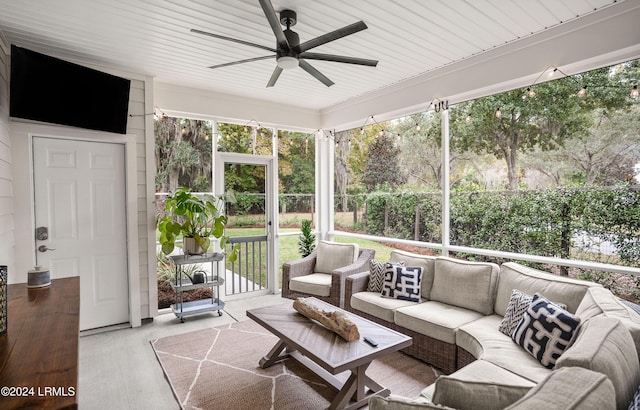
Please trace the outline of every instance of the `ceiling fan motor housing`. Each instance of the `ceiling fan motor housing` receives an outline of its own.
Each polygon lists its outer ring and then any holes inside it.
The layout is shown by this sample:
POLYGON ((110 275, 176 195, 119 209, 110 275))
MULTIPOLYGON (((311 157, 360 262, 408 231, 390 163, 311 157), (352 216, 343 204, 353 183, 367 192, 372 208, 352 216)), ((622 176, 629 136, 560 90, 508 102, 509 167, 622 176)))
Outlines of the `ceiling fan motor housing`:
POLYGON ((278 66, 284 69, 289 69, 298 67, 299 62, 300 46, 299 48, 300 41, 299 36, 297 33, 290 29, 290 27, 296 24, 297 20, 296 12, 291 10, 282 10, 280 13, 280 21, 282 25, 286 26, 286 28, 283 32, 289 45, 288 49, 276 45, 276 59, 278 66))
POLYGON ((287 27, 288 28, 294 26, 297 22, 297 15, 295 11, 287 9, 280 11, 280 21, 282 25, 287 27))

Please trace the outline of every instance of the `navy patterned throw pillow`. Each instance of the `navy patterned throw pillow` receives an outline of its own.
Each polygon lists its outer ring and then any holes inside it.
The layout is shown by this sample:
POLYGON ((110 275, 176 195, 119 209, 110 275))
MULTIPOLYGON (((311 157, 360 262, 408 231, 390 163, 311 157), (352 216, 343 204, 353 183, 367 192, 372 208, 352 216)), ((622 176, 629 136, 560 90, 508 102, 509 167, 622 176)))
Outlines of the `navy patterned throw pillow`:
MULTIPOLYGON (((510 337, 521 320, 524 314, 530 305, 534 297, 516 289, 515 288, 512 292, 509 303, 502 321, 499 327, 499 331, 510 337)), ((566 310, 567 306, 562 303, 552 302, 561 308, 566 310)))
POLYGON ((383 297, 414 302, 420 302, 421 283, 423 267, 407 267, 388 264, 385 274, 381 295, 383 297))
POLYGON ((580 323, 580 318, 559 307, 538 294, 535 294, 532 301, 512 335, 513 340, 538 360, 544 366, 550 369, 554 367, 558 358, 572 343, 580 323))
MULTIPOLYGON (((367 287, 367 291, 372 292, 380 293, 382 289, 386 269, 388 265, 404 266, 404 262, 385 262, 374 260, 369 260, 369 268, 370 274, 369 281, 367 287)), ((389 269, 393 269, 390 266, 389 269)))

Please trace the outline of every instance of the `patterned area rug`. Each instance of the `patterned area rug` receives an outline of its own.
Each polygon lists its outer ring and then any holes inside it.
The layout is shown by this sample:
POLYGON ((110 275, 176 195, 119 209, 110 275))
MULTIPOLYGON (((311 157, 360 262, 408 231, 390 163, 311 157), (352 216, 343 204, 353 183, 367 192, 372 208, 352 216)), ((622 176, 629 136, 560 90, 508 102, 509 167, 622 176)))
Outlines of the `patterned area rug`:
MULTIPOLYGON (((268 353, 278 339, 252 320, 232 324, 159 339, 151 341, 152 346, 177 399, 183 409, 322 409, 327 408, 336 392, 319 378, 290 358, 263 370, 258 365, 259 360, 268 353)), ((392 394, 410 397, 415 397, 440 374, 427 364, 398 352, 371 363, 367 373, 370 377, 391 390, 392 394)), ((345 372, 338 377, 345 379, 349 375, 345 372)))

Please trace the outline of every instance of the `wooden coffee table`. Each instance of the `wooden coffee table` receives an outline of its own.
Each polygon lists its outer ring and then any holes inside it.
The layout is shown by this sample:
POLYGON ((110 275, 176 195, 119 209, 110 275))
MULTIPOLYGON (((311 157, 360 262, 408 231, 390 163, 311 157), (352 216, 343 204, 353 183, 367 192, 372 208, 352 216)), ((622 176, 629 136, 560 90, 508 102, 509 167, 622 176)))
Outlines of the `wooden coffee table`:
POLYGON ((328 311, 338 310, 344 312, 357 326, 361 336, 360 340, 348 342, 319 323, 300 314, 289 304, 247 310, 247 316, 281 339, 259 363, 261 368, 266 368, 283 359, 291 357, 312 371, 336 389, 338 393, 330 405, 329 409, 355 409, 366 405, 369 397, 374 394, 388 396, 391 392, 374 381, 364 373, 373 360, 390 354, 412 344, 412 338, 324 302, 314 298, 305 299, 322 309, 328 311), (344 383, 334 376, 349 370, 351 374, 344 383), (366 335, 378 343, 378 347, 372 347, 363 340, 366 335))

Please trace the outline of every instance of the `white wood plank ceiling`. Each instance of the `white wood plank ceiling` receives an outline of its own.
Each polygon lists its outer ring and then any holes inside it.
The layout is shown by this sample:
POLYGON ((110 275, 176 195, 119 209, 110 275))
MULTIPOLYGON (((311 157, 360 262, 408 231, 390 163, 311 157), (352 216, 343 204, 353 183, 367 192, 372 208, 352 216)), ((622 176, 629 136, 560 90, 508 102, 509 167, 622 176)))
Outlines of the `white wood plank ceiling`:
POLYGON ((298 13, 298 23, 292 29, 298 33, 302 42, 361 20, 368 24, 368 29, 318 47, 312 51, 380 60, 376 68, 322 61, 309 61, 336 84, 328 88, 301 69, 284 70, 275 87, 267 88, 267 83, 276 65, 275 58, 215 69, 208 66, 268 55, 264 50, 189 32, 193 28, 275 48, 275 37, 257 0, 0 0, 0 33, 6 42, 71 61, 152 76, 156 81, 294 105, 311 109, 323 109, 447 65, 539 33, 547 29, 601 10, 613 4, 613 0, 360 0, 271 0, 275 10, 292 9, 298 13))

